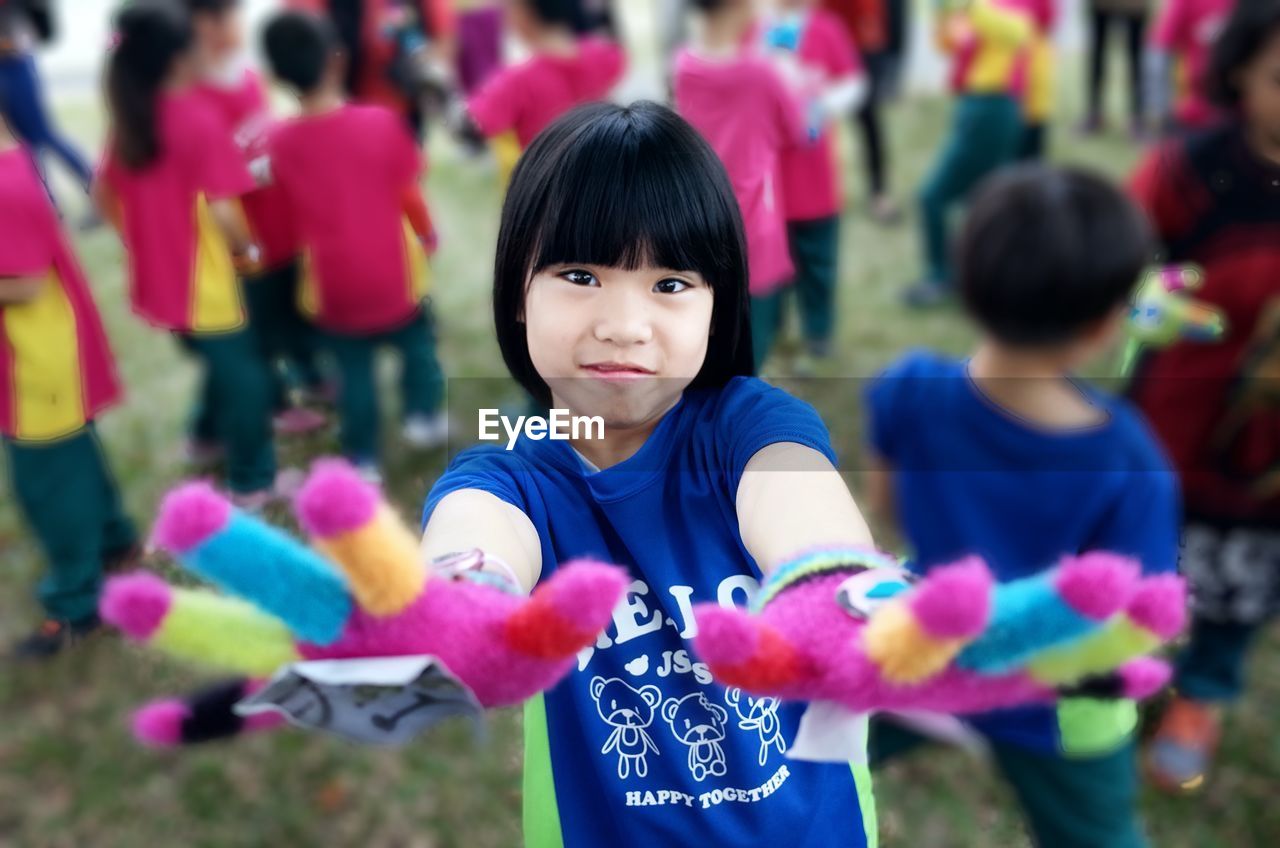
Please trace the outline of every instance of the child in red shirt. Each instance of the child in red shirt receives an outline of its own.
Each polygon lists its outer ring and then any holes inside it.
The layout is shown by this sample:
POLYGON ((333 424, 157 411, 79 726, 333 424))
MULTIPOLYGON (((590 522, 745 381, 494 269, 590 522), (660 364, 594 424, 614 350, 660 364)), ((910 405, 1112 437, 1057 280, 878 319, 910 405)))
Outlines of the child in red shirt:
POLYGON ((240 204, 260 255, 258 264, 245 278, 244 290, 251 324, 271 373, 275 431, 286 435, 313 431, 325 425, 325 416, 313 410, 289 404, 285 376, 316 397, 325 391, 316 361, 313 331, 297 309, 297 249, 279 188, 272 183, 267 144, 275 122, 269 110, 266 92, 259 75, 242 62, 241 0, 186 0, 195 33, 195 51, 200 79, 192 89, 222 118, 229 137, 241 152, 257 187, 240 197, 240 204))
POLYGON ((799 306, 808 355, 821 360, 829 356, 835 325, 840 213, 843 203, 838 155, 834 133, 834 117, 852 112, 867 91, 857 51, 840 19, 820 6, 817 0, 779 0, 765 40, 793 57, 806 86, 814 94, 818 125, 809 129, 818 134, 815 143, 787 148, 782 153, 782 193, 790 251, 795 270, 794 290, 799 306))
POLYGON ((436 358, 432 322, 424 301, 427 285, 426 244, 433 239, 418 184, 424 165, 412 137, 395 114, 380 107, 347 105, 340 94, 344 61, 334 31, 326 19, 300 12, 284 12, 272 20, 265 29, 264 44, 274 75, 297 91, 303 114, 281 126, 271 139, 272 173, 282 192, 303 252, 301 294, 303 310, 317 327, 323 344, 334 354, 340 373, 341 446, 346 456, 373 477, 378 472, 378 413, 373 364, 376 350, 387 345, 401 354, 405 441, 416 447, 434 447, 444 443, 443 375, 436 358))
POLYGON ((752 38, 757 22, 750 0, 697 0, 702 23, 700 37, 676 55, 673 79, 674 96, 678 112, 706 139, 724 165, 741 211, 749 261, 751 306, 750 318, 754 364, 757 371, 769 356, 780 323, 782 298, 795 273, 788 247, 782 183, 783 152, 807 142, 808 130, 800 99, 752 38))
POLYGON ((508 173, 517 155, 553 120, 581 103, 604 99, 621 78, 627 61, 623 50, 616 42, 596 36, 578 37, 581 13, 576 4, 546 0, 512 0, 506 7, 506 21, 510 31, 529 49, 531 56, 525 61, 499 69, 466 103, 467 114, 481 136, 496 141, 503 170, 508 173))
POLYGON ((229 487, 241 505, 257 509, 273 498, 276 467, 270 424, 270 379, 246 320, 236 263, 251 264, 258 253, 244 228, 236 199, 254 188, 252 179, 218 116, 193 91, 192 31, 187 16, 170 5, 143 3, 127 5, 116 20, 120 38, 109 60, 106 80, 112 132, 96 189, 99 205, 120 230, 127 252, 133 310, 150 324, 172 332, 204 365, 204 379, 192 433, 193 453, 203 456, 225 449, 229 487))
POLYGON ((1280 404, 1276 403, 1274 376, 1280 366, 1280 95, 1280 2, 1241 5, 1217 40, 1204 83, 1227 120, 1216 127, 1171 140, 1152 151, 1137 172, 1133 183, 1171 262, 1197 264, 1203 271, 1203 283, 1194 296, 1224 313, 1226 333, 1216 344, 1184 342, 1146 353, 1137 363, 1131 395, 1149 419, 1181 476, 1185 510, 1181 569, 1192 585, 1195 601, 1190 641, 1179 658, 1174 684, 1178 692, 1148 750, 1148 769, 1159 786, 1178 792, 1203 784, 1217 748, 1222 709, 1244 693, 1247 652, 1259 633, 1280 614, 1280 404))
POLYGON ((0 434, 12 480, 14 496, 48 561, 49 572, 36 589, 47 619, 34 633, 14 646, 14 655, 21 659, 45 659, 98 627, 97 598, 103 571, 138 556, 135 527, 125 515, 93 424, 98 414, 119 400, 120 392, 112 355, 84 275, 61 231, 55 211, 28 152, 20 146, 4 120, 0 119, 0 262, 0 434))

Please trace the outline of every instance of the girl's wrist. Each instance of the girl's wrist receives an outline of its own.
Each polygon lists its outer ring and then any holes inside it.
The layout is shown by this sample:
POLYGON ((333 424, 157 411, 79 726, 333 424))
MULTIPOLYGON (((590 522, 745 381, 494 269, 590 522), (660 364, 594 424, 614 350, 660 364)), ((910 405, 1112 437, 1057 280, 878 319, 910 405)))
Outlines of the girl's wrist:
POLYGON ((432 573, 447 579, 463 579, 489 586, 514 595, 523 595, 524 592, 513 568, 502 559, 478 548, 467 551, 454 552, 434 558, 431 562, 432 573))

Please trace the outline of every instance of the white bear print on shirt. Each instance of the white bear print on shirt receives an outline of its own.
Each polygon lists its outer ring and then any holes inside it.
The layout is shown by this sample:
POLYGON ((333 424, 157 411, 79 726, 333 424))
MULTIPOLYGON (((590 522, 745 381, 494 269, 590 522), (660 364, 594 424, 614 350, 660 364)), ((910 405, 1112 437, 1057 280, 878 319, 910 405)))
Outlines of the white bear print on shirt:
POLYGON ((591 682, 590 691, 602 719, 613 729, 601 751, 604 755, 616 750, 618 756, 618 776, 625 779, 632 774, 644 778, 648 772, 647 756, 650 751, 659 754, 656 746, 647 731, 654 718, 654 710, 663 698, 657 686, 648 685, 635 689, 621 679, 606 679, 597 675, 591 682))
POLYGON ((744 730, 754 730, 759 734, 760 742, 758 761, 761 766, 766 765, 769 755, 770 749, 776 747, 779 753, 785 753, 787 745, 782 733, 781 726, 777 713, 779 702, 777 698, 769 697, 756 698, 742 693, 738 687, 726 689, 725 702, 735 710, 738 720, 738 727, 744 730))
POLYGON ((674 735, 689 748, 688 765, 694 780, 701 781, 710 776, 724 776, 727 772, 723 747, 719 744, 724 738, 728 714, 725 709, 711 702, 701 693, 696 692, 681 698, 671 698, 662 705, 662 716, 669 724, 674 735))

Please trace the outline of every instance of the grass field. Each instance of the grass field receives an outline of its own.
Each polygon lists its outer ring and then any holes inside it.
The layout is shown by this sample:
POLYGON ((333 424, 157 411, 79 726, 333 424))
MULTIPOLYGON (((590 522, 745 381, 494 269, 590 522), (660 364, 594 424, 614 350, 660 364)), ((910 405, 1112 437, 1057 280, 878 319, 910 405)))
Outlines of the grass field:
MULTIPOLYGON (((164 755, 141 749, 127 736, 126 715, 139 700, 191 686, 203 679, 190 670, 101 636, 54 663, 39 667, 0 666, 0 846, 250 845, 511 846, 519 844, 519 719, 513 712, 494 715, 487 743, 476 747, 466 733, 439 732, 400 752, 377 752, 294 732, 275 733, 227 745, 164 755)), ((120 250, 113 234, 101 231, 75 239, 117 351, 129 401, 101 421, 101 432, 135 518, 145 527, 162 492, 183 476, 181 437, 194 374, 168 337, 135 321, 126 304, 120 250)), ((1203 795, 1191 800, 1144 795, 1143 804, 1156 845, 1186 847, 1279 845, 1280 723, 1271 707, 1280 702, 1280 641, 1272 633, 1253 656, 1253 689, 1230 719, 1221 766, 1203 795)), ((892 230, 875 227, 866 216, 851 139, 844 139, 850 187, 844 230, 839 356, 823 376, 865 378, 911 345, 962 353, 971 339, 959 315, 949 310, 923 316, 906 312, 897 304, 897 291, 919 271, 914 216, 892 230)), ((444 244, 435 264, 435 303, 442 334, 442 358, 451 377, 502 376, 489 318, 489 278, 499 199, 491 169, 459 157, 443 144, 435 146, 428 193, 444 244)), ((1026 844, 1008 791, 982 764, 958 753, 933 751, 884 770, 875 781, 883 844, 889 846, 1017 846, 1026 844)), ((0 640, 14 639, 34 623, 38 611, 27 598, 42 564, 5 491, 0 500, 0 640)), ((939 98, 922 98, 896 106, 890 119, 894 186, 908 201, 943 130, 948 105, 939 98)), ((1066 116, 1054 132, 1052 159, 1087 164, 1119 177, 1132 165, 1137 151, 1122 137, 1081 142, 1068 133, 1066 116)), ((414 457, 393 447, 387 463, 389 491, 406 516, 416 515, 444 457, 414 457)), ((855 457, 858 413, 850 390, 815 398, 846 457, 855 457)), ((101 114, 92 103, 67 103, 60 112, 81 141, 96 148, 102 136, 101 114)), ((298 466, 336 447, 332 435, 282 445, 282 460, 298 466)))

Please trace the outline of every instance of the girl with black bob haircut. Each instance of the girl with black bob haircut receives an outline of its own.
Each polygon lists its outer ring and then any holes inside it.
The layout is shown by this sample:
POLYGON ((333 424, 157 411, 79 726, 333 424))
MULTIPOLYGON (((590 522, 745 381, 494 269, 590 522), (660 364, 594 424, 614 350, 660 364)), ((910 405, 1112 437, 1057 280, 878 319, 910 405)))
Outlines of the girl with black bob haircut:
POLYGON ((530 360, 526 327, 521 318, 530 277, 554 265, 573 262, 634 270, 644 265, 698 271, 709 285, 714 297, 708 353, 691 387, 721 387, 733 377, 750 375, 753 369, 748 310, 746 248, 740 213, 725 171, 715 154, 690 125, 666 107, 643 102, 624 109, 604 103, 586 105, 548 128, 519 160, 503 207, 494 276, 494 318, 503 359, 514 378, 542 405, 550 405, 550 391, 530 360))
POLYGON ((866 524, 836 469, 828 431, 811 406, 751 376, 746 238, 724 166, 698 133, 666 106, 585 105, 559 119, 532 142, 515 169, 503 212, 495 268, 494 305, 498 342, 511 373, 545 408, 603 419, 603 432, 573 433, 567 441, 539 438, 527 429, 511 444, 483 444, 460 453, 430 490, 424 510, 423 554, 436 561, 467 550, 491 579, 523 593, 574 558, 590 556, 623 565, 635 580, 611 625, 565 680, 525 706, 525 845, 576 846, 864 846, 875 841, 867 767, 838 768, 784 759, 803 706, 751 699, 715 684, 692 650, 692 603, 743 604, 765 576, 792 563, 798 568, 865 562, 871 542, 866 524))

